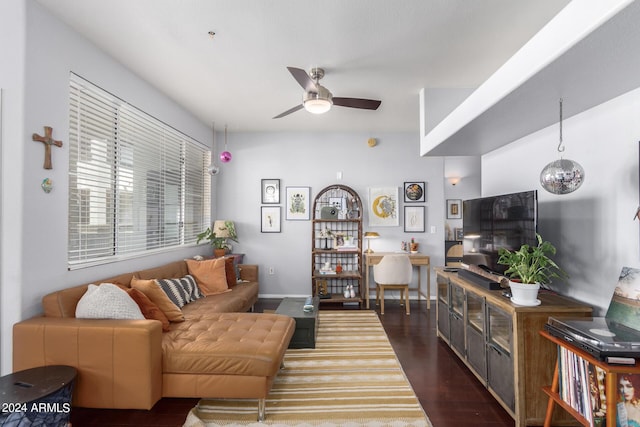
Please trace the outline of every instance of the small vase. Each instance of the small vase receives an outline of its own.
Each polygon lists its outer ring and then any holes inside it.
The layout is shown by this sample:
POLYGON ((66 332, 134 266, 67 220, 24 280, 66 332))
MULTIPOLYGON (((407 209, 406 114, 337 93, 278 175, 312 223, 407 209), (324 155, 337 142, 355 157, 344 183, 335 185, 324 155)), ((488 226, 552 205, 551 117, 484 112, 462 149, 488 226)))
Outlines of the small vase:
POLYGON ((536 306, 540 304, 540 300, 537 299, 537 297, 540 286, 538 283, 534 284, 526 284, 510 281, 509 283, 511 290, 511 301, 515 304, 523 306, 536 306))
POLYGON ((417 243, 410 243, 410 249, 411 253, 416 253, 418 252, 419 244, 417 243))

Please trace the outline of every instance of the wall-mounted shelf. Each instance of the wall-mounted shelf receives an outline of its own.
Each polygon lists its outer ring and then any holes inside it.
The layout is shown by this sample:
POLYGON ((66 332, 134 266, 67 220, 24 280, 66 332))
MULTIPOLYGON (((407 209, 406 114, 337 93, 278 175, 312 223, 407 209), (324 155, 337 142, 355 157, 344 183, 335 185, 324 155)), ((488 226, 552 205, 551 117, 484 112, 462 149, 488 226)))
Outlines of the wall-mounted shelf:
MULTIPOLYGON (((640 49, 640 3, 632 0, 619 0, 603 2, 572 2, 564 9, 483 84, 427 134, 422 128, 421 155, 438 156, 483 155, 529 134, 558 122, 558 103, 561 96, 564 100, 564 117, 568 118, 640 86, 640 49)), ((424 118, 425 96, 421 93, 421 114, 424 118)))

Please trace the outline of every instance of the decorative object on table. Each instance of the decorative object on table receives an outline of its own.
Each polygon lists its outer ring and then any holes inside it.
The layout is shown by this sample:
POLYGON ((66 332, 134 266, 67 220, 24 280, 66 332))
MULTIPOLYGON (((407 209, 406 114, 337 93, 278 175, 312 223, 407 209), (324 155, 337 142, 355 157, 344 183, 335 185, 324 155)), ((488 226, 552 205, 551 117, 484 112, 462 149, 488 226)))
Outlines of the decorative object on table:
POLYGON ((404 203, 412 203, 425 202, 426 198, 426 189, 425 182, 404 182, 404 203))
POLYGON ((280 179, 262 179, 261 181, 262 203, 265 204, 280 204, 280 179))
POLYGON ((462 201, 459 199, 447 199, 446 204, 447 202, 447 210, 446 214, 447 219, 462 219, 462 201))
POLYGON ((425 232, 425 206, 404 206, 404 232, 425 232))
POLYGON ((42 181, 41 186, 41 187, 46 194, 47 192, 47 194, 51 192, 53 188, 53 184, 51 179, 50 178, 46 178, 42 181))
POLYGON ((563 118, 562 111, 563 101, 561 97, 559 104, 560 117, 559 118, 559 143, 557 149, 560 154, 560 159, 553 161, 545 166, 540 175, 540 182, 543 188, 551 193, 561 195, 570 193, 578 189, 584 181, 585 173, 581 165, 575 161, 561 158, 565 149, 563 142, 563 118))
POLYGON ((310 220, 310 187, 286 187, 286 220, 310 220))
POLYGON ((455 240, 460 241, 462 241, 464 238, 463 228, 454 228, 454 232, 455 240))
POLYGON ((537 245, 533 246, 524 243, 517 251, 511 251, 505 248, 499 248, 498 264, 505 265, 509 268, 503 272, 511 279, 517 278, 519 282, 509 281, 512 295, 511 300, 517 305, 532 306, 541 304, 537 297, 540 285, 548 285, 551 278, 565 278, 569 276, 549 257, 556 254, 556 249, 549 241, 544 241, 540 235, 536 233, 537 245))
POLYGON ((321 248, 322 249, 329 249, 329 247, 327 241, 328 238, 333 238, 333 233, 329 228, 325 227, 319 231, 318 236, 319 238, 323 239, 323 244, 321 248))
POLYGON ((411 238, 411 241, 409 246, 411 254, 412 253, 418 253, 419 249, 419 243, 416 242, 414 238, 411 238))
POLYGON ((232 157, 231 153, 227 150, 227 125, 225 125, 224 134, 224 139, 225 149, 224 151, 220 153, 220 159, 223 163, 227 163, 231 161, 232 157))
POLYGON ((208 173, 213 176, 217 175, 220 171, 220 169, 215 163, 215 156, 217 151, 216 148, 215 126, 215 123, 212 123, 212 137, 213 155, 212 157, 210 166, 208 168, 208 173))
POLYGON ((277 233, 281 232, 281 207, 279 206, 275 207, 271 206, 261 206, 261 232, 266 233, 277 233))
POLYGON ((370 248, 370 243, 371 239, 376 239, 380 237, 379 233, 375 232, 365 232, 363 238, 367 240, 367 248, 365 252, 366 253, 371 253, 375 252, 370 248))
POLYGON ((200 240, 207 239, 214 249, 214 255, 217 257, 224 256, 229 247, 227 240, 228 238, 238 243, 237 235, 233 221, 223 220, 216 220, 214 223, 213 228, 208 228, 203 232, 197 235, 196 243, 200 243, 200 240))
POLYGON ((368 206, 369 212, 369 226, 399 226, 398 203, 398 187, 376 187, 374 188, 369 188, 369 202, 368 206))
POLYGON ((51 146, 62 147, 63 145, 62 141, 54 140, 52 134, 53 129, 49 126, 44 126, 45 136, 41 136, 35 133, 32 136, 32 140, 35 141, 44 143, 45 147, 45 154, 43 168, 46 169, 52 169, 52 165, 51 154, 52 153, 51 146))

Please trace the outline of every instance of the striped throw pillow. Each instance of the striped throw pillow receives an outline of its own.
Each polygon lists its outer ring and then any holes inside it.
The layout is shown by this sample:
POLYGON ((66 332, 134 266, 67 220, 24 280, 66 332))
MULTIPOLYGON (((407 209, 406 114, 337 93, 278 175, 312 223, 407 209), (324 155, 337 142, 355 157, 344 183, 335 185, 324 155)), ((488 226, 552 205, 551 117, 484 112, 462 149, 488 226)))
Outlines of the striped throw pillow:
POLYGON ((203 297, 201 292, 194 279, 190 274, 182 278, 166 279, 155 279, 156 284, 159 286, 173 303, 180 308, 189 303, 203 297))

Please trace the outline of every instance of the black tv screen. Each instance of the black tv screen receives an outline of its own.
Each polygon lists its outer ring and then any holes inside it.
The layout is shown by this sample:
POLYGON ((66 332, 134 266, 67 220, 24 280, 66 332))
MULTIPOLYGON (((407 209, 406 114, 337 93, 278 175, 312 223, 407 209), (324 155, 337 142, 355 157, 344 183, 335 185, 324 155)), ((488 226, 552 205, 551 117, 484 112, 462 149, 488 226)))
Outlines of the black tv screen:
POLYGON ((467 200, 463 201, 463 264, 483 266, 496 273, 503 274, 507 267, 497 263, 499 248, 518 249, 523 244, 536 245, 537 219, 537 190, 522 192, 467 200))

